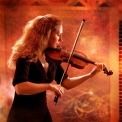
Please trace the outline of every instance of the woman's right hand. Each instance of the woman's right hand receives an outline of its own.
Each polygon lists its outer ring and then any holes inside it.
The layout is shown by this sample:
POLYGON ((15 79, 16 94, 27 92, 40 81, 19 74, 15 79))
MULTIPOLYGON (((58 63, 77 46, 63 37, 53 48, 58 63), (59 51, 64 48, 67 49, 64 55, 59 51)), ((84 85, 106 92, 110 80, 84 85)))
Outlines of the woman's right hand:
POLYGON ((64 88, 60 85, 58 84, 50 83, 49 86, 51 87, 48 89, 52 91, 55 92, 56 97, 58 95, 61 97, 62 96, 64 92, 64 88))

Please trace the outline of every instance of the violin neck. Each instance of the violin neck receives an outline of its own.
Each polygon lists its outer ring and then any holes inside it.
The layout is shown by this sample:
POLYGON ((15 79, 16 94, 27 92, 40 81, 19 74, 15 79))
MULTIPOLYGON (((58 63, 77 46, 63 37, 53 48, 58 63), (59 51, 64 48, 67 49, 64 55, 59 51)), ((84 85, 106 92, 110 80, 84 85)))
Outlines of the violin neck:
POLYGON ((90 63, 95 65, 95 62, 84 57, 80 56, 76 54, 73 54, 73 57, 83 61, 86 63, 90 63))

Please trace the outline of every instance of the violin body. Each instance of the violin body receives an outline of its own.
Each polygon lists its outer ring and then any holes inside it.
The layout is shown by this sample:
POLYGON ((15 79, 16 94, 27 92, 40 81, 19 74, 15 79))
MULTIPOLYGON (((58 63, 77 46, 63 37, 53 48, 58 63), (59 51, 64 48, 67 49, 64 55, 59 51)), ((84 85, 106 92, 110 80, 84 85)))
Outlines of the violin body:
MULTIPOLYGON (((54 61, 55 62, 60 62, 60 63, 64 62, 68 62, 69 56, 70 54, 71 53, 66 50, 64 50, 60 48, 47 48, 45 52, 46 57, 54 61)), ((81 54, 84 56, 80 57, 82 56, 75 54, 77 53, 73 53, 73 54, 69 62, 70 65, 74 67, 79 69, 83 69, 89 62, 87 61, 83 61, 87 59, 86 55, 81 54)))

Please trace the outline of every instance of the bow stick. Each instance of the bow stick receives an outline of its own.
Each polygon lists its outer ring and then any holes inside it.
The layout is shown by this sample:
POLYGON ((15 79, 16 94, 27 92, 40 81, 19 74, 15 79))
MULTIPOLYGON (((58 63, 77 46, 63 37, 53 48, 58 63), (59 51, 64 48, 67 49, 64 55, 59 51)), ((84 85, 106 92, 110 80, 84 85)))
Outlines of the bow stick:
MULTIPOLYGON (((77 35, 75 40, 71 51, 68 59, 66 70, 64 71, 59 85, 61 86, 62 80, 63 82, 64 77, 68 70, 70 63, 71 58, 75 48, 78 41, 78 39, 80 35, 82 29, 85 22, 85 19, 83 19, 80 25, 77 35)), ((54 99, 54 102, 57 103, 58 101, 58 99, 60 95, 56 95, 54 99)))

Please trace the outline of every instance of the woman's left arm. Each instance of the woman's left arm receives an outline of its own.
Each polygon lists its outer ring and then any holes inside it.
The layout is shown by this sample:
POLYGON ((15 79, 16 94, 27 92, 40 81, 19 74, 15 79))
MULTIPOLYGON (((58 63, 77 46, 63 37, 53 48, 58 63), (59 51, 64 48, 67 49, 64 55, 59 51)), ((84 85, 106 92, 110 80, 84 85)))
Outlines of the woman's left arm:
POLYGON ((91 72, 85 75, 75 77, 69 78, 69 77, 62 82, 62 86, 67 89, 70 89, 75 87, 81 84, 88 79, 92 77, 102 70, 103 70, 104 65, 100 63, 96 63, 96 65, 92 70, 91 72))

